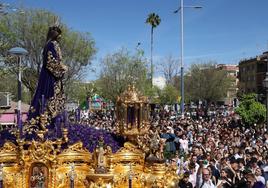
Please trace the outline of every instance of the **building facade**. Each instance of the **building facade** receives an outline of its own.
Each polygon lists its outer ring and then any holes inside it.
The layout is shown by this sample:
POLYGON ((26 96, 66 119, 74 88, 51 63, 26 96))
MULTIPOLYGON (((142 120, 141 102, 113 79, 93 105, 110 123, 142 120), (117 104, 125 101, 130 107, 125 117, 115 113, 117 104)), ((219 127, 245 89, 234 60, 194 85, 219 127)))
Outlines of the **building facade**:
POLYGON ((228 90, 226 96, 223 100, 224 104, 229 106, 233 105, 233 104, 237 97, 238 87, 238 75, 239 69, 237 65, 221 64, 219 64, 215 67, 220 70, 224 70, 227 71, 228 75, 228 77, 230 77, 232 81, 231 87, 228 90))
MULTIPOLYGON (((8 128, 11 128, 17 125, 17 103, 12 101, 11 100, 11 105, 7 107, 0 107, 0 130, 8 128)), ((21 117, 23 122, 27 119, 27 114, 29 110, 30 106, 30 105, 23 103, 21 105, 21 117)))
POLYGON ((265 95, 265 89, 263 85, 263 80, 264 80, 267 69, 267 58, 268 52, 266 52, 254 58, 252 58, 245 60, 240 61, 239 66, 239 77, 238 75, 239 81, 239 93, 243 94, 254 93, 259 94, 257 95, 261 98, 263 97, 260 97, 265 95))

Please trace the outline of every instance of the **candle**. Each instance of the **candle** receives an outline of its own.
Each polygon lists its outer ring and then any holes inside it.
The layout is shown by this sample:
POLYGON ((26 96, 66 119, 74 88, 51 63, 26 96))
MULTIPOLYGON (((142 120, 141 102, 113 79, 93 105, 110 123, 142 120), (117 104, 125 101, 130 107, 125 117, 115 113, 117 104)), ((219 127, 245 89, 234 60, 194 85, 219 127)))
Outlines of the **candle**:
POLYGON ((80 109, 78 107, 75 112, 76 122, 79 122, 80 120, 80 109))
POLYGON ((56 117, 56 135, 58 139, 60 137, 61 125, 61 120, 60 116, 58 117, 56 117))
POLYGON ((22 126, 21 117, 20 110, 17 110, 17 122, 19 130, 20 138, 22 138, 22 130, 23 130, 22 126))
POLYGON ((68 113, 65 109, 64 114, 64 127, 67 127, 68 125, 68 113))
POLYGON ((45 113, 44 112, 45 100, 45 99, 44 95, 42 93, 41 102, 41 114, 45 113))

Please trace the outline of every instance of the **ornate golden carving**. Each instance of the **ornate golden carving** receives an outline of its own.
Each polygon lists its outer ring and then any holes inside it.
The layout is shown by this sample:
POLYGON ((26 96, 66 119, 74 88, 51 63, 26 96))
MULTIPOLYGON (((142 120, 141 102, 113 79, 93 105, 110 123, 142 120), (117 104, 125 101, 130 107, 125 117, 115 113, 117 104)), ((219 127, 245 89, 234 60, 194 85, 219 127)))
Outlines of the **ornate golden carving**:
POLYGON ((44 143, 33 140, 31 145, 30 146, 28 152, 29 150, 29 156, 31 160, 35 161, 48 160, 53 161, 55 158, 56 157, 54 152, 53 152, 55 148, 54 149, 53 142, 49 140, 48 140, 45 142, 44 143))
POLYGON ((148 130, 150 126, 148 116, 149 112, 148 99, 142 96, 136 91, 134 87, 129 87, 127 91, 119 98, 117 105, 117 112, 118 116, 117 128, 119 133, 128 138, 129 142, 124 143, 124 147, 120 148, 116 153, 112 153, 111 147, 105 147, 101 140, 98 147, 92 154, 84 148, 82 142, 78 142, 62 150, 62 146, 68 141, 68 133, 67 129, 63 129, 63 137, 55 141, 45 140, 44 139, 46 121, 41 118, 40 123, 45 126, 37 132, 39 139, 28 142, 18 138, 17 145, 7 141, 0 150, 0 164, 3 163, 0 167, 0 175, 3 179, 4 187, 29 188, 32 179, 39 174, 36 169, 40 169, 41 175, 44 175, 46 188, 66 188, 70 187, 70 180, 74 179, 74 187, 83 188, 117 188, 128 187, 130 182, 133 188, 150 188, 155 187, 168 188, 175 187, 179 177, 176 173, 176 168, 169 166, 163 163, 149 163, 145 158, 145 154, 154 154, 156 158, 162 159, 161 150, 161 143, 165 142, 159 139, 156 132, 148 130), (97 170, 99 168, 105 169, 105 171, 97 170), (132 120, 128 120, 131 116, 132 120))
POLYGON ((1 147, 0 154, 0 163, 13 163, 17 162, 18 152, 17 146, 11 142, 6 142, 2 148, 1 147))
POLYGON ((128 86, 128 89, 127 90, 123 92, 123 94, 118 97, 118 101, 121 101, 125 103, 133 103, 131 104, 140 103, 148 103, 148 98, 144 96, 142 96, 140 92, 137 90, 136 89, 134 85, 132 86, 128 86))
POLYGON ((3 153, 16 152, 17 150, 17 146, 11 142, 6 142, 2 148, 0 152, 3 153))
MULTIPOLYGON (((113 154, 109 148, 105 150, 105 157, 107 157, 107 172, 103 174, 96 174, 91 164, 96 163, 97 158, 91 160, 91 155, 83 146, 81 142, 79 142, 71 146, 59 153, 57 142, 47 141, 41 142, 33 141, 27 150, 19 153, 24 153, 24 157, 21 159, 23 163, 16 163, 12 165, 3 160, 3 163, 10 166, 4 166, 3 170, 4 176, 3 174, 4 185, 7 187, 12 187, 21 188, 30 187, 30 179, 32 175, 32 169, 36 166, 40 165, 48 168, 48 188, 68 188, 70 181, 71 162, 74 166, 74 177, 75 187, 87 188, 90 187, 112 187, 116 188, 127 187, 131 177, 132 187, 141 188, 150 188, 154 186, 165 187, 172 187, 178 181, 178 177, 175 173, 175 170, 170 167, 166 167, 165 164, 149 164, 145 163, 145 153, 135 145, 129 142, 125 142, 124 147, 113 154)), ((4 152, 13 152, 14 154, 18 152, 18 147, 11 143, 7 143, 0 149, 0 158, 1 160, 4 152)))
POLYGON ((83 146, 82 142, 78 142, 74 144, 68 147, 68 148, 64 150, 58 155, 57 159, 59 164, 66 163, 75 162, 79 162, 90 163, 92 160, 92 156, 83 146))
POLYGON ((88 186, 90 188, 102 188, 113 187, 113 181, 114 175, 110 174, 91 174, 87 176, 87 180, 88 186))
POLYGON ((117 99, 117 115, 118 119, 117 128, 118 132, 123 135, 126 136, 133 142, 137 141, 137 136, 142 135, 143 135, 147 132, 149 128, 148 115, 147 110, 148 112, 147 104, 148 106, 148 98, 144 96, 141 95, 139 91, 138 92, 134 86, 129 86, 127 90, 121 95, 117 99))

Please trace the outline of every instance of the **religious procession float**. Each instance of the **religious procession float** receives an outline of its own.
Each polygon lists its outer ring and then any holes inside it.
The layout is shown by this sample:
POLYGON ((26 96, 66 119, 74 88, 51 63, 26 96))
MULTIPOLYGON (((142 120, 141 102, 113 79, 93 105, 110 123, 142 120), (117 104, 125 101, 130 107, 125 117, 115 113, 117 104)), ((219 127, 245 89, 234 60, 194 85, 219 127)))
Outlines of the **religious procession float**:
MULTIPOLYGON (((152 188, 156 187, 161 188, 176 187, 178 180, 178 176, 176 173, 176 168, 165 163, 163 155, 164 142, 157 138, 158 133, 151 130, 149 120, 149 106, 147 97, 142 96, 132 85, 122 95, 118 97, 116 107, 116 134, 110 133, 103 130, 98 130, 92 127, 75 123, 71 124, 64 113, 54 123, 52 127, 46 111, 42 109, 39 117, 34 120, 18 126, 18 130, 9 130, 1 132, 0 164, 0 187, 9 188, 90 188, 152 188), (34 125, 38 124, 37 129, 34 125)), ((48 109, 53 103, 49 103, 44 109, 48 109)))

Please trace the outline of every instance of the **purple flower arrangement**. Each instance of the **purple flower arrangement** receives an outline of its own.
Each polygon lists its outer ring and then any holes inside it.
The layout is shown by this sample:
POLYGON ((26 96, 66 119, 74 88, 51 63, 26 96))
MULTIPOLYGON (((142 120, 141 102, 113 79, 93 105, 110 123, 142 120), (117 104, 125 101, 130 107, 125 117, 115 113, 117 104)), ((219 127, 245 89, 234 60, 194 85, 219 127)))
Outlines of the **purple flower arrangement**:
MULTIPOLYGON (((112 152, 116 152, 119 148, 123 147, 123 145, 125 141, 122 137, 115 134, 102 129, 97 129, 88 125, 76 124, 68 124, 66 128, 68 129, 68 143, 63 146, 63 149, 67 147, 69 145, 71 145, 79 141, 80 141, 84 144, 83 145, 88 151, 93 152, 96 147, 98 146, 100 137, 103 137, 104 143, 104 147, 109 146, 112 148, 112 152)), ((6 141, 10 141, 16 144, 17 144, 16 140, 16 136, 13 134, 8 130, 4 130, 0 132, 0 147, 2 147, 6 141)), ((54 141, 58 138, 62 138, 62 132, 61 130, 55 131, 55 129, 58 129, 57 126, 50 126, 47 133, 45 136, 45 140, 48 139, 54 141)), ((32 139, 38 140, 38 137, 35 131, 30 134, 28 133, 24 133, 23 138, 26 140, 34 140, 32 139)))
POLYGON ((124 141, 122 137, 116 135, 108 132, 106 130, 96 129, 87 125, 75 124, 70 124, 68 127, 68 140, 69 138, 68 144, 73 144, 79 141, 83 142, 84 147, 88 149, 91 152, 95 151, 94 150, 98 145, 100 137, 103 137, 104 142, 104 146, 109 146, 111 147, 113 152, 116 152, 119 148, 123 146, 124 141))

